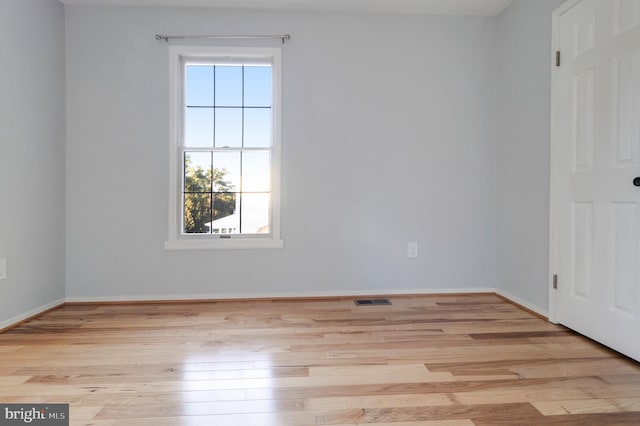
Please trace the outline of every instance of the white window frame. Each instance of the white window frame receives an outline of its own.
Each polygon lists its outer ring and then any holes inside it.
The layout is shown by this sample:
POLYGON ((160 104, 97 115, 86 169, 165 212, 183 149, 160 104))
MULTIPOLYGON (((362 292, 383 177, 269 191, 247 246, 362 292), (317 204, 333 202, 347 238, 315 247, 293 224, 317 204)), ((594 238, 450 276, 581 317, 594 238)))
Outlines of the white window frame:
POLYGON ((280 237, 280 166, 281 150, 280 146, 281 136, 280 122, 281 106, 281 48, 271 48, 221 47, 204 46, 169 46, 170 114, 169 193, 169 222, 168 239, 165 243, 165 249, 170 250, 258 249, 275 248, 283 248, 283 241, 280 237), (220 234, 184 234, 182 227, 183 218, 182 187, 183 183, 182 168, 182 150, 185 97, 184 90, 186 85, 184 67, 185 61, 213 61, 217 63, 257 62, 270 63, 272 67, 272 127, 271 166, 271 197, 269 234, 226 234, 221 238, 220 234))

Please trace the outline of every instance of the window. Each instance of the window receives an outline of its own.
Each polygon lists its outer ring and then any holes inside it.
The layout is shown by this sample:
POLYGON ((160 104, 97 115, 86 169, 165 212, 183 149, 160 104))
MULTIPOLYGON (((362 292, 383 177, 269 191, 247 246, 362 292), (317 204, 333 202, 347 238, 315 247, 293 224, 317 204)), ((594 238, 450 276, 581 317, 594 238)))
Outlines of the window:
POLYGON ((277 248, 284 246, 279 234, 280 181, 279 170, 280 148, 280 50, 271 48, 227 48, 170 46, 171 109, 169 239, 165 245, 166 249, 277 248))

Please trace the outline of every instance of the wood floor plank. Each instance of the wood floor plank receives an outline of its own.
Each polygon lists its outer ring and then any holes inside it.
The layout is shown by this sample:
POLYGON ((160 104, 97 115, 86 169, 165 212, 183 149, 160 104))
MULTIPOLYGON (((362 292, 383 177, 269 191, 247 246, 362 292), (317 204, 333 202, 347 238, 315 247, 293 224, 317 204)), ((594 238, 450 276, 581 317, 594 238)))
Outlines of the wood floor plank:
POLYGON ((453 405, 457 404, 453 396, 446 394, 431 393, 431 394, 380 395, 355 396, 347 397, 334 397, 314 398, 307 400, 304 407, 315 410, 345 410, 353 407, 380 408, 408 407, 421 406, 430 406, 453 405))
POLYGON ((356 307, 351 299, 217 301, 213 302, 67 305, 0 334, 0 403, 70 403, 71 425, 114 426, 245 426, 291 426, 367 424, 371 426, 640 425, 640 365, 562 327, 547 322, 494 295, 393 296, 391 306, 356 307))
MULTIPOLYGON (((474 426, 473 421, 466 419, 468 420, 433 420, 435 421, 426 420, 411 422, 371 423, 367 423, 367 426, 474 426)), ((338 424, 333 426, 352 426, 353 422, 349 424, 338 424)))
POLYGON ((601 413, 617 412, 621 411, 619 406, 606 399, 581 399, 577 400, 562 400, 557 402, 570 414, 578 414, 601 413))

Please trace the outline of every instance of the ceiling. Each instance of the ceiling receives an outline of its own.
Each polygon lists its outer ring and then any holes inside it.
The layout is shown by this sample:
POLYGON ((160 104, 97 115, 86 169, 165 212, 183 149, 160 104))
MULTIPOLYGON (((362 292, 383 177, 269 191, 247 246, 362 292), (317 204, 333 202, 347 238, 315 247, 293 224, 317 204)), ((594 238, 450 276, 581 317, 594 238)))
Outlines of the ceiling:
POLYGON ((59 0, 66 5, 152 7, 200 7, 234 9, 286 11, 335 12, 377 14, 415 15, 469 15, 492 16, 499 15, 513 0, 59 0))

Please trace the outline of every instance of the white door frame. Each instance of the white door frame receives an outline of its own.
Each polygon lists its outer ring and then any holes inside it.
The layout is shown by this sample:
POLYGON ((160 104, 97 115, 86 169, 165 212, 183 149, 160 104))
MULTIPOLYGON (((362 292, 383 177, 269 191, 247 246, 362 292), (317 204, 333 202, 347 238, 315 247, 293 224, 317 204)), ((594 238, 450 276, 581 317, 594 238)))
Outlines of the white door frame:
POLYGON ((557 123, 558 87, 560 83, 557 71, 556 60, 556 52, 560 50, 560 22, 562 15, 576 5, 581 0, 568 0, 552 12, 552 31, 551 68, 551 93, 550 118, 551 128, 550 151, 550 223, 550 238, 548 286, 549 302, 549 321, 553 323, 557 323, 557 292, 554 288, 554 276, 558 270, 557 245, 558 234, 556 226, 557 222, 557 209, 554 202, 555 196, 556 168, 555 147, 563 141, 559 140, 557 123))

